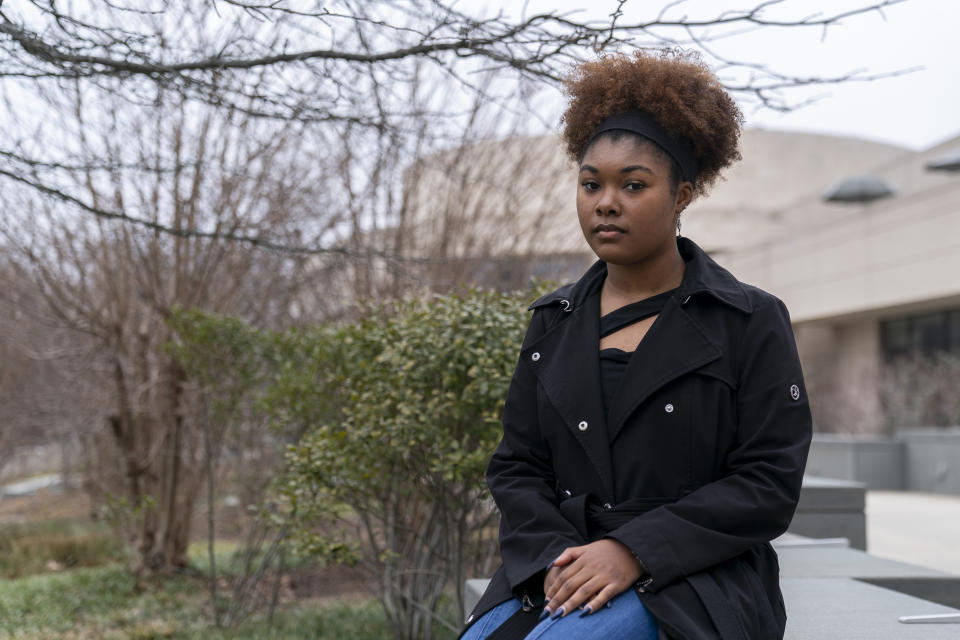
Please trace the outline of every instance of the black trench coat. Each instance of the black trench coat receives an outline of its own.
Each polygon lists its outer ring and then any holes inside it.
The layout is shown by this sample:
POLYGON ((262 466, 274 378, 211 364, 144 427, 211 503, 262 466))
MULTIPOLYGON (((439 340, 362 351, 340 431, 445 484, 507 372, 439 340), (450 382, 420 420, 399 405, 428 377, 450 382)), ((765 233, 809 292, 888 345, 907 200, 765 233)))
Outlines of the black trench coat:
POLYGON ((811 435, 810 412, 787 309, 776 297, 736 280, 688 239, 681 238, 678 246, 687 266, 681 284, 636 349, 605 420, 599 377, 599 295, 607 266, 597 261, 578 282, 546 295, 531 306, 534 311, 503 410, 503 437, 488 466, 487 482, 501 513, 500 547, 503 562, 467 623, 512 596, 541 600, 545 567, 567 547, 610 536, 625 544, 647 568, 650 578, 636 586, 639 597, 660 625, 662 638, 763 640, 782 638, 786 620, 776 554, 768 542, 786 530, 797 504, 811 435))

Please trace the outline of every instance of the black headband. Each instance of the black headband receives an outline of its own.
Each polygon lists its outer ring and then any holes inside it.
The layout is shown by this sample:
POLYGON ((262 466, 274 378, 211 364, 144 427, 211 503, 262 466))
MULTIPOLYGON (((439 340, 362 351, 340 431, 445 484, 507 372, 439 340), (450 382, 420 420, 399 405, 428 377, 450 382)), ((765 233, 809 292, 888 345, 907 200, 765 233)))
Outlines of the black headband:
POLYGON ((669 134, 650 114, 639 109, 631 111, 612 115, 603 120, 593 133, 587 144, 588 148, 597 136, 606 131, 615 130, 625 130, 647 138, 655 143, 660 147, 676 162, 680 169, 684 180, 695 182, 698 166, 691 142, 684 138, 678 138, 669 134))

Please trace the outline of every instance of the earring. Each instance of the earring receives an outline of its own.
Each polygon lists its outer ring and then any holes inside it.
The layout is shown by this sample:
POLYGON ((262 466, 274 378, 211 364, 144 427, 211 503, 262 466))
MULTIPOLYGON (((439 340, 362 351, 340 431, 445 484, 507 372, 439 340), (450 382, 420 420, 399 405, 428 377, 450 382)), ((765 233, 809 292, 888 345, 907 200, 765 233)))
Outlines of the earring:
POLYGON ((677 236, 680 237, 681 235, 681 220, 679 214, 678 214, 676 227, 677 225, 677 236))

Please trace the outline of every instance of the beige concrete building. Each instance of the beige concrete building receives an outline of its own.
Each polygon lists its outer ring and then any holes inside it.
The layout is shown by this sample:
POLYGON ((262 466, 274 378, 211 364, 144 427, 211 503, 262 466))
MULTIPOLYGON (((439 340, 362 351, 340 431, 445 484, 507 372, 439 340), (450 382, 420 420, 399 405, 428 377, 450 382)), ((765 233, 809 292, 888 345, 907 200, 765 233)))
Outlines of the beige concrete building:
POLYGON ((401 243, 406 255, 425 260, 428 286, 437 287, 468 281, 504 288, 519 288, 532 276, 564 281, 577 277, 589 263, 590 250, 579 229, 575 206, 576 172, 568 161, 557 136, 544 136, 535 138, 515 138, 458 148, 428 156, 409 169, 405 176, 405 217, 401 224, 401 243))
MULTIPOLYGON (((829 202, 823 196, 832 182, 813 183, 811 191, 776 213, 778 222, 769 233, 732 251, 724 261, 738 276, 780 296, 790 308, 802 357, 815 388, 811 391, 822 426, 853 432, 876 432, 886 426, 921 426, 896 421, 960 420, 960 379, 901 380, 895 386, 884 385, 885 368, 900 356, 960 354, 960 170, 937 160, 951 158, 960 147, 960 136, 922 152, 906 152, 872 159, 854 168, 862 186, 865 177, 890 188, 892 195, 867 201, 829 202), (943 406, 910 416, 907 408, 920 402, 922 394, 943 406)), ((832 183, 851 177, 849 172, 836 172, 832 183)))
MULTIPOLYGON (((889 415, 892 404, 910 405, 912 390, 886 390, 887 366, 897 356, 915 352, 960 354, 960 160, 950 161, 960 148, 960 136, 922 152, 849 138, 747 129, 742 138, 743 160, 731 169, 708 197, 693 203, 684 215, 682 230, 741 279, 780 296, 790 308, 819 428, 831 431, 879 433, 906 414, 889 415), (825 201, 824 194, 837 189, 844 202, 825 201), (927 167, 941 159, 939 171, 927 167)), ((454 277, 513 287, 534 275, 570 281, 593 259, 578 227, 575 209, 576 172, 554 137, 504 140, 428 157, 409 172, 405 249, 412 255, 440 257, 444 273, 453 274, 452 261, 468 266, 454 277)), ((942 381, 942 386, 924 392, 960 424, 960 381, 942 381)), ((918 423, 931 414, 918 409, 914 413, 918 423)))

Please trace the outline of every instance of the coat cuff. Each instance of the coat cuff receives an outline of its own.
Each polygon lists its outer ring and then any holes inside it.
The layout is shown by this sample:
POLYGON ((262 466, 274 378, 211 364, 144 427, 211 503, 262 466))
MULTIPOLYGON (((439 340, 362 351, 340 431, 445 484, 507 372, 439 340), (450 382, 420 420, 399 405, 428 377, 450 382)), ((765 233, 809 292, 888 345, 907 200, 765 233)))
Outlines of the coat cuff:
POLYGON ((555 559, 568 547, 580 545, 579 542, 558 538, 534 558, 521 566, 510 569, 509 563, 504 563, 508 581, 512 591, 516 592, 524 587, 537 592, 542 591, 543 586, 542 580, 555 559), (530 580, 540 574, 540 584, 531 587, 530 580))
POLYGON ((626 546, 632 552, 646 572, 638 581, 636 586, 644 591, 656 592, 676 580, 685 575, 680 559, 674 553, 673 546, 669 544, 666 538, 657 532, 655 527, 648 528, 642 535, 628 530, 629 524, 614 530, 605 536, 617 540, 626 546))

